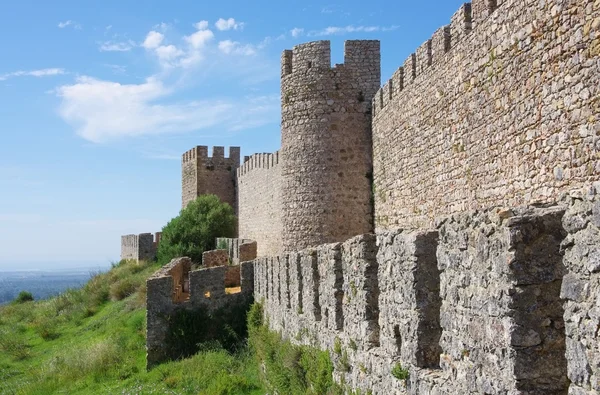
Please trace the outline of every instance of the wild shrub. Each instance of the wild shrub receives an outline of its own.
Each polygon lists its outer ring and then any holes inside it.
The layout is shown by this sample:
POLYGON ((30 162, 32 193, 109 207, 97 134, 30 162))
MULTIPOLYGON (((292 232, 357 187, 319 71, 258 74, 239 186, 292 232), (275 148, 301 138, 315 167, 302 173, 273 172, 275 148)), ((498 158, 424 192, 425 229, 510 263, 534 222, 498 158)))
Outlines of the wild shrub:
POLYGON ((30 347, 22 337, 11 331, 4 329, 0 329, 0 350, 9 355, 15 360, 19 361, 28 358, 30 355, 30 347))
POLYGON ((233 237, 235 233, 235 226, 236 220, 233 209, 226 203, 221 202, 216 195, 203 195, 188 204, 186 208, 182 209, 179 215, 171 220, 162 230, 162 236, 157 253, 158 261, 162 264, 166 264, 173 258, 185 256, 189 257, 195 262, 201 262, 203 252, 215 248, 215 241, 217 237, 233 237))
POLYGON ((14 303, 23 303, 35 300, 31 292, 25 291, 21 291, 16 298, 15 297, 14 303))
POLYGON ((111 300, 116 301, 122 300, 129 296, 133 294, 139 285, 131 278, 124 278, 117 281, 110 286, 109 292, 111 300))

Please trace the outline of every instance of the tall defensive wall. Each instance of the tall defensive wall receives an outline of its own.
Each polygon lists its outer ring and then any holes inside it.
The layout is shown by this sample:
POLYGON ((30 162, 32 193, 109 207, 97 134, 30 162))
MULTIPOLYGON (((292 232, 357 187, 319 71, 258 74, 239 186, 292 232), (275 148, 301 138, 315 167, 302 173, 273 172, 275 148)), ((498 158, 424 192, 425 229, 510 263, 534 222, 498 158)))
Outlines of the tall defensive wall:
POLYGON ((380 46, 378 41, 345 41, 344 63, 331 68, 330 41, 317 41, 299 45, 283 52, 281 66, 282 145, 281 152, 283 160, 281 171, 282 185, 281 195, 282 209, 282 244, 284 250, 295 250, 328 242, 341 241, 354 235, 371 231, 373 227, 370 196, 372 167, 371 146, 371 99, 380 86, 380 46))
POLYGON ((274 256, 281 252, 282 219, 281 210, 281 170, 282 166, 279 152, 272 153, 261 153, 252 155, 237 169, 239 212, 239 233, 241 237, 257 241, 257 256, 274 256))
POLYGON ((510 206, 553 201, 566 189, 577 188, 600 177, 600 99, 600 19, 600 2, 592 0, 539 1, 535 0, 473 0, 472 4, 464 4, 452 18, 449 25, 441 28, 410 56, 377 93, 373 101, 373 143, 376 228, 382 230, 403 227, 431 226, 434 218, 445 214, 500 205, 510 206))

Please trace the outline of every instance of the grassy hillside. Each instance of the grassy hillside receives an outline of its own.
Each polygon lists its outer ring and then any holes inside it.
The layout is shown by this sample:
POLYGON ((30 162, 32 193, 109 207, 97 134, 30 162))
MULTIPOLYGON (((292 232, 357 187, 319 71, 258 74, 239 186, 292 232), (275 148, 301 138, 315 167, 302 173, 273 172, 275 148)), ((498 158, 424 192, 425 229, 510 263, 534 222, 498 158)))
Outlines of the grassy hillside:
POLYGON ((57 297, 44 301, 15 304, 0 307, 0 394, 220 394, 264 394, 255 358, 245 349, 233 355, 217 348, 205 345, 202 351, 186 360, 162 364, 149 372, 145 372, 145 279, 159 267, 154 264, 122 262, 109 272, 95 276, 81 289, 68 291, 57 297))

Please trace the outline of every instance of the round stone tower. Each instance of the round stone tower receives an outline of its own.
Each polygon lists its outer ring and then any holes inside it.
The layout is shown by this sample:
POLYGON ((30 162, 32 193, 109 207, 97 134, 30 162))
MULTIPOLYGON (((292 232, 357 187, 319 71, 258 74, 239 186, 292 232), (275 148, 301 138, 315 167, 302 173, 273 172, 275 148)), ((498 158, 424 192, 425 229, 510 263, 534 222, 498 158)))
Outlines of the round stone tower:
POLYGON ((282 56, 281 98, 282 114, 282 190, 283 248, 286 252, 325 243, 342 241, 359 234, 371 232, 373 228, 373 220, 371 196, 372 162, 371 101, 380 86, 380 41, 345 41, 344 54, 344 63, 331 68, 330 41, 321 41, 306 43, 285 51, 282 56))

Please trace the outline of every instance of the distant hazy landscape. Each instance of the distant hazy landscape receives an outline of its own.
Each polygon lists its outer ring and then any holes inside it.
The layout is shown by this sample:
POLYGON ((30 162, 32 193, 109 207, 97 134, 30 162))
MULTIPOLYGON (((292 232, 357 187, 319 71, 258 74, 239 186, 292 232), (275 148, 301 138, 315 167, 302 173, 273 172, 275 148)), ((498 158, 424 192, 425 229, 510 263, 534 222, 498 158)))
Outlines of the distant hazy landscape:
POLYGON ((92 275, 102 271, 98 268, 84 268, 80 269, 66 269, 51 271, 18 271, 4 272, 0 271, 0 304, 4 304, 13 300, 18 295, 20 291, 28 291, 32 293, 35 300, 44 299, 56 295, 69 288, 78 288, 87 282, 92 275))

